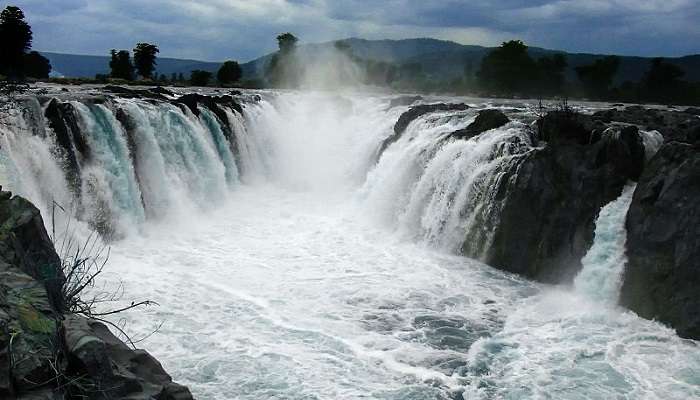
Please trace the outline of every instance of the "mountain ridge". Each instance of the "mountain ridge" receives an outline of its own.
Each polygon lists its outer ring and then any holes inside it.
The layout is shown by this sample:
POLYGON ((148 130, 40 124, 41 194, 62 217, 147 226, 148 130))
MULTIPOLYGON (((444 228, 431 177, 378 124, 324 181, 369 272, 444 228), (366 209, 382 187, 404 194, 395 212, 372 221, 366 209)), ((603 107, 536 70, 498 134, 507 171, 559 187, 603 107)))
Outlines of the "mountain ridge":
MULTIPOLYGON (((354 54, 359 57, 379 61, 399 63, 419 63, 428 77, 437 80, 451 80, 462 77, 468 64, 473 74, 478 70, 481 60, 493 47, 460 44, 452 41, 429 38, 369 40, 355 37, 340 40, 349 44, 354 54)), ((57 74, 69 77, 93 77, 97 74, 107 74, 109 70, 109 56, 78 55, 48 52, 40 52, 50 60, 57 74)), ((203 61, 173 58, 158 58, 157 73, 169 76, 173 73, 188 75, 194 69, 216 72, 222 62, 203 61)), ((619 84, 625 81, 639 81, 646 71, 653 57, 619 55, 621 63, 614 83, 619 84)), ((578 53, 534 47, 529 47, 530 54, 535 58, 558 53, 566 55, 568 60, 567 77, 571 81, 576 78, 575 67, 591 63, 609 54, 578 53)), ((663 57, 669 62, 679 66, 686 72, 685 80, 700 81, 700 53, 679 57, 663 57)), ((266 66, 274 53, 270 53, 241 64, 245 79, 261 79, 266 66)), ((299 45, 301 52, 311 52, 330 49, 336 41, 299 45)))

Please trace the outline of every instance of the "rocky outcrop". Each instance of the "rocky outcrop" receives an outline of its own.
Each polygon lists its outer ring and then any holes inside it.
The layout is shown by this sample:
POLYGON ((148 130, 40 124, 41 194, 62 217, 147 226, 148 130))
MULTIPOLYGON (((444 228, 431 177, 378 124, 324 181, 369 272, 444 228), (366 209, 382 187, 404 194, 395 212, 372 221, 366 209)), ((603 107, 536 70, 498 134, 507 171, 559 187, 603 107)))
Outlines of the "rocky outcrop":
POLYGON ((82 135, 72 105, 68 103, 61 102, 56 99, 51 99, 45 109, 45 116, 51 128, 55 133, 57 143, 65 154, 68 165, 67 177, 74 193, 79 193, 80 160, 90 158, 90 151, 85 139, 82 135))
POLYGON ((60 260, 46 231, 39 211, 29 202, 19 197, 12 197, 9 192, 2 192, 0 187, 0 398, 73 399, 142 399, 185 400, 193 398, 186 388, 174 383, 158 362, 146 352, 131 349, 111 334, 105 325, 78 315, 73 315, 65 307, 63 288, 66 281, 60 260))
POLYGON ((645 318, 658 320, 673 326, 681 337, 700 339, 700 259, 700 201, 700 146, 677 142, 664 144, 646 168, 639 181, 626 221, 628 262, 621 293, 621 303, 645 318))
MULTIPOLYGON (((66 317, 62 323, 62 331, 68 356, 68 367, 73 375, 89 377, 93 387, 90 391, 101 393, 99 398, 112 399, 138 398, 143 399, 182 400, 192 399, 191 394, 187 388, 172 382, 171 378, 163 369, 160 363, 144 350, 133 350, 114 336, 105 325, 99 322, 73 315, 66 317)), ((74 394, 91 396, 89 392, 74 394)))
POLYGON ((198 106, 201 105, 207 108, 216 114, 222 121, 226 121, 227 119, 225 115, 219 106, 226 106, 239 112, 242 113, 242 107, 233 97, 228 95, 218 96, 207 96, 196 93, 190 93, 192 94, 187 94, 180 97, 175 100, 178 103, 186 105, 195 115, 199 115, 199 111, 198 106))
MULTIPOLYGON (((484 218, 484 221, 498 221, 488 228, 492 233, 490 244, 481 258, 492 266, 541 281, 556 283, 570 281, 581 268, 581 260, 593 242, 596 216, 602 207, 619 196, 628 180, 636 180, 644 161, 644 147, 636 130, 602 126, 587 115, 555 112, 539 121, 538 139, 547 144, 523 155, 498 182, 497 195, 488 211, 496 214, 491 218, 484 218)), ((481 244, 474 245, 468 236, 464 246, 465 253, 482 248, 481 244)))
POLYGON ((423 97, 421 96, 403 96, 391 99, 389 105, 387 109, 390 109, 396 107, 413 105, 412 104, 423 99, 423 97))
POLYGON ((438 103, 436 104, 420 105, 412 107, 400 116, 393 129, 393 134, 383 141, 378 151, 378 160, 382 153, 392 144, 398 140, 410 124, 410 123, 423 116, 434 112, 455 111, 463 111, 470 108, 468 105, 460 103, 438 103))
POLYGON ((700 141, 700 119, 691 107, 683 112, 675 111, 654 109, 650 109, 639 106, 631 106, 621 110, 615 109, 606 110, 598 112, 593 115, 594 119, 603 123, 620 122, 636 125, 645 130, 657 130, 663 135, 667 142, 674 141, 689 143, 695 143, 700 141))
POLYGON ((460 139, 468 139, 490 130, 496 129, 505 125, 510 121, 504 113, 496 109, 487 109, 479 112, 474 122, 467 126, 466 128, 453 132, 450 136, 460 139))

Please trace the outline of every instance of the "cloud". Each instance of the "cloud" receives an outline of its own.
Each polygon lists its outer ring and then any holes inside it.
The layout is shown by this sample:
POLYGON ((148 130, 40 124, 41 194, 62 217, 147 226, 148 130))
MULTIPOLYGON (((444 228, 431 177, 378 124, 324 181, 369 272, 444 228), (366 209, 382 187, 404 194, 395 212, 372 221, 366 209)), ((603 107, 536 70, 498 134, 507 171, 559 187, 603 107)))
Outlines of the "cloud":
MULTIPOLYGON (((375 39, 384 38, 432 37, 457 41, 466 44, 495 45, 506 39, 519 38, 533 45, 570 51, 669 56, 700 52, 700 6, 696 0, 528 0, 450 0, 436 1, 414 0, 158 0, 17 0, 12 2, 25 11, 35 33, 34 47, 41 50, 105 55, 112 48, 132 48, 136 42, 147 41, 159 44, 162 56, 195 58, 209 60, 239 59, 245 61, 276 49, 275 36, 281 32, 292 31, 305 42, 327 41, 353 36, 375 39)), ((0 0, 1 7, 9 4, 0 0)))

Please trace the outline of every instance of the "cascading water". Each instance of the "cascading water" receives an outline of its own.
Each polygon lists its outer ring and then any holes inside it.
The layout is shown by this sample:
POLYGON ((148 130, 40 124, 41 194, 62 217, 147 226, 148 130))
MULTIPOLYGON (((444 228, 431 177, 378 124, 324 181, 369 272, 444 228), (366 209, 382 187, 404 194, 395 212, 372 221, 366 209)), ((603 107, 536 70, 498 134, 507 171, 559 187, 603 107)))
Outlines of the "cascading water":
POLYGON ((521 123, 515 122, 467 140, 449 138, 447 135, 473 121, 473 112, 465 112, 465 118, 456 118, 454 114, 440 116, 432 115, 412 123, 402 137, 386 151, 377 166, 369 176, 363 190, 368 209, 387 224, 398 230, 403 237, 420 239, 432 246, 452 252, 458 252, 466 245, 467 254, 479 258, 489 245, 489 222, 484 218, 497 217, 497 212, 491 212, 499 182, 512 167, 516 166, 520 156, 533 148, 527 127, 521 123))
MULTIPOLYGON (((682 340, 663 326, 593 300, 587 289, 578 291, 535 284, 452 253, 462 251, 476 257, 488 247, 490 226, 498 223, 498 183, 516 172, 522 158, 534 149, 526 124, 516 121, 468 140, 449 138, 449 133, 470 123, 482 102, 465 112, 427 114, 411 124, 401 138, 386 149, 377 163, 375 156, 406 107, 389 107, 390 98, 377 95, 261 92, 259 100, 245 101, 242 113, 228 108, 217 114, 200 105, 198 114, 169 102, 132 99, 82 100, 71 103, 91 154, 80 159, 80 186, 88 194, 72 192, 68 179, 71 164, 36 102, 26 113, 11 114, 11 124, 0 122, 0 184, 36 202, 45 213, 52 202, 79 202, 89 217, 91 196, 97 196, 125 237, 112 243, 111 258, 103 281, 107 286, 125 284, 124 302, 149 298, 162 306, 124 315, 133 338, 149 337, 139 344, 151 351, 174 377, 203 399, 446 399, 557 398, 565 399, 652 398, 686 399, 700 397, 700 354, 695 343, 682 340), (148 336, 162 322, 159 332, 148 336)), ((613 262, 622 250, 619 232, 631 189, 601 212, 596 240, 579 278, 591 284, 592 293, 605 293, 622 266, 613 262)))
POLYGON ((624 267, 627 261, 625 254, 626 233, 625 222, 627 212, 631 203, 636 185, 630 183, 624 189, 620 197, 603 208, 600 213, 596 222, 595 237, 593 245, 582 261, 583 269, 574 280, 574 286, 577 291, 591 298, 613 304, 617 302, 624 267))

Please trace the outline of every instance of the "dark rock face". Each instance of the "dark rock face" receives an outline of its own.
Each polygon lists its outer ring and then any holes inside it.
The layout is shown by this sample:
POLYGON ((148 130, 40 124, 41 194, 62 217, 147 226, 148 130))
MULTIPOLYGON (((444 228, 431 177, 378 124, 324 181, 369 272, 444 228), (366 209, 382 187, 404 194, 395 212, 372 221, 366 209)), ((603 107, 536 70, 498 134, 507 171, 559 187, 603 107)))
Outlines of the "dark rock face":
POLYGON ((236 161, 238 169, 243 171, 243 166, 239 160, 240 150, 233 131, 234 127, 230 123, 227 114, 222 107, 226 107, 241 114, 243 113, 242 106, 231 95, 215 96, 205 96, 195 93, 182 96, 175 101, 178 103, 184 105, 194 114, 199 116, 200 112, 198 106, 201 105, 211 111, 216 117, 223 130, 223 133, 230 145, 236 161))
POLYGON ((82 134, 74 113, 73 106, 69 103, 62 103, 53 98, 49 103, 45 110, 45 116, 48 121, 51 128, 55 133, 57 142, 66 156, 68 166, 67 176, 74 193, 79 193, 80 160, 91 158, 89 148, 82 134))
POLYGON ((33 390, 42 385, 36 383, 50 381, 54 376, 50 361, 53 360, 57 321, 56 311, 61 309, 61 289, 64 278, 60 265, 60 261, 46 232, 39 211, 24 199, 17 197, 12 198, 10 192, 0 192, 0 375, 0 398, 9 398, 25 390, 33 390))
POLYGON ((144 351, 132 350, 112 335, 104 325, 77 315, 70 314, 64 307, 63 292, 64 276, 61 262, 46 231, 39 211, 29 202, 19 197, 14 197, 0 189, 0 398, 65 399, 143 399, 192 400, 189 389, 174 383, 158 362, 144 351), (66 382, 79 377, 83 388, 100 388, 86 391, 66 382))
POLYGON ((436 103, 438 104, 423 105, 419 105, 411 108, 400 116, 393 129, 394 133, 386 139, 384 141, 380 147, 377 158, 378 159, 385 150, 392 144, 398 140, 410 124, 410 123, 424 115, 436 112, 445 111, 462 111, 470 108, 468 105, 460 103, 436 103))
POLYGON ((148 89, 132 89, 119 86, 107 85, 103 87, 103 90, 116 94, 120 97, 127 98, 146 99, 150 99, 166 101, 169 99, 163 94, 173 95, 170 92, 166 90, 167 94, 162 91, 166 89, 161 90, 156 88, 148 89))
POLYGON ((402 96, 400 97, 391 99, 388 109, 401 106, 407 106, 411 105, 416 102, 421 100, 424 98, 421 96, 402 96))
POLYGON ((496 109, 487 109, 479 112, 474 122, 465 128, 454 132, 450 136, 461 139, 468 139, 490 130, 496 129, 507 124, 510 121, 504 113, 496 109))
MULTIPOLYGON (((600 209, 620 195, 626 182, 639 176, 637 167, 644 164, 644 148, 636 129, 627 129, 625 134, 612 132, 598 135, 593 130, 605 128, 599 126, 589 117, 577 114, 566 115, 557 112, 544 118, 540 139, 548 141, 546 146, 527 153, 506 172, 506 176, 498 182, 499 187, 492 211, 498 214, 496 218, 484 219, 499 222, 486 228, 493 232, 492 241, 482 258, 492 266, 541 281, 555 283, 570 281, 581 268, 581 259, 592 245, 596 218, 600 209)), ((480 244, 471 243, 468 236, 462 249, 468 256, 474 248, 483 248, 480 244)))
POLYGON ((38 209, 21 197, 11 197, 10 192, 0 192, 0 263, 15 267, 35 280, 45 283, 52 307, 61 312, 61 288, 65 278, 60 268, 61 262, 45 229, 43 220, 38 209))
POLYGON ((594 119, 589 116, 569 111, 555 111, 549 113, 537 122, 538 126, 538 138, 552 145, 565 144, 572 144, 587 145, 597 142, 600 138, 602 131, 606 128, 605 124, 594 119))
POLYGON ((621 295, 621 304, 636 312, 644 318, 655 319, 668 324, 675 328, 681 337, 700 339, 700 252, 700 201, 700 148, 686 143, 671 142, 663 145, 642 174, 627 217, 626 227, 628 232, 627 249, 628 260, 621 295))
POLYGON ((633 124, 647 130, 656 130, 660 132, 667 141, 676 141, 688 143, 694 143, 700 141, 700 118, 694 114, 692 108, 683 112, 653 109, 649 109, 638 106, 631 106, 621 110, 612 109, 598 112, 593 115, 594 119, 605 123, 618 122, 633 124))
POLYGON ((226 121, 227 119, 217 105, 227 106, 240 113, 242 113, 242 107, 233 97, 228 95, 218 96, 206 96, 196 93, 183 95, 175 101, 185 105, 196 115, 199 115, 198 105, 202 105, 216 114, 222 121, 226 121))
POLYGON ((95 391, 101 392, 100 398, 134 398, 172 400, 183 400, 193 398, 187 388, 172 382, 171 378, 163 369, 160 363, 146 352, 141 350, 132 350, 114 336, 104 324, 96 321, 91 321, 81 317, 69 316, 63 321, 62 328, 65 339, 68 358, 68 368, 80 375, 89 376, 96 386, 95 391))

